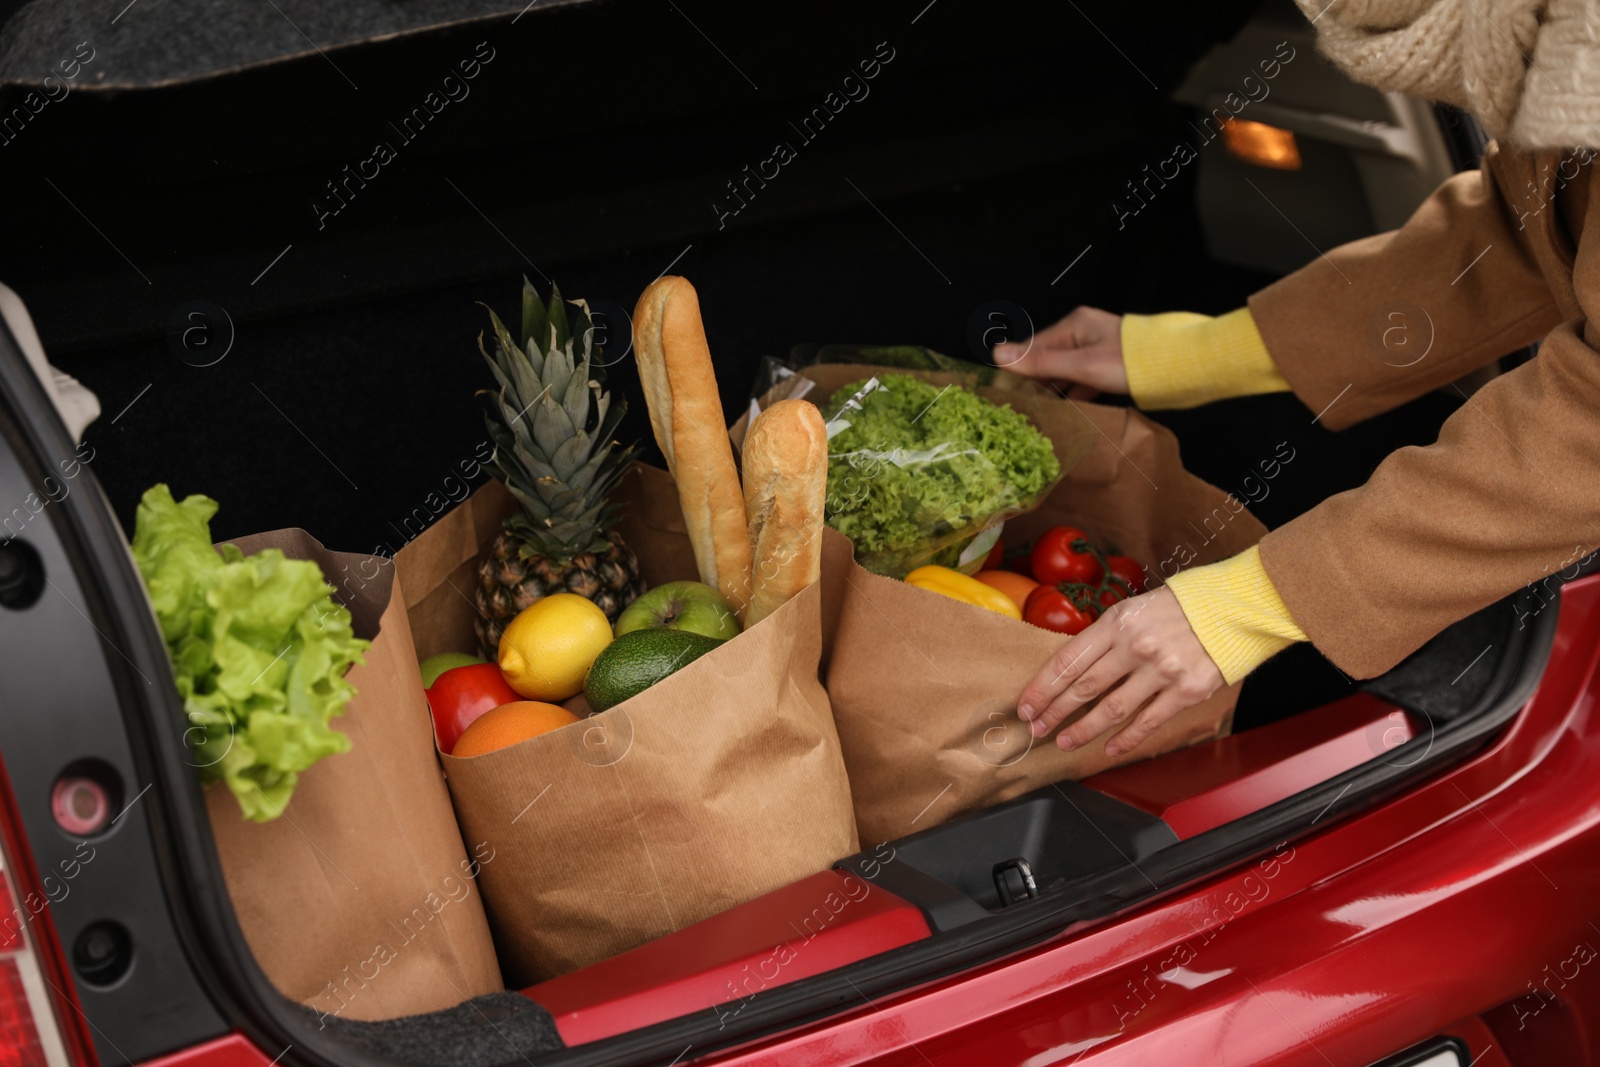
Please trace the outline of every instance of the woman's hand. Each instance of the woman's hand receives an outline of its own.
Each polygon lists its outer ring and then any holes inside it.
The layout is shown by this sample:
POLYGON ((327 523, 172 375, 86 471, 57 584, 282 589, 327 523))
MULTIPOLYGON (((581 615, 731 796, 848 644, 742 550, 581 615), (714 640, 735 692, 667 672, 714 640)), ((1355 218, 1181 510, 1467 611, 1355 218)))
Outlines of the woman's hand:
POLYGON ((997 366, 1023 376, 1050 381, 1071 387, 1064 394, 1071 399, 1090 399, 1098 392, 1126 394, 1129 390, 1120 337, 1122 316, 1089 307, 1078 307, 1062 320, 1025 341, 994 346, 993 357, 997 366))
POLYGON ((1033 737, 1045 737, 1072 713, 1099 697, 1099 705, 1060 733, 1055 742, 1064 750, 1081 747, 1118 725, 1123 728, 1106 742, 1106 754, 1113 756, 1134 749, 1173 716, 1212 695, 1225 681, 1193 630, 1174 595, 1163 587, 1117 604, 1061 648, 1027 686, 1019 698, 1018 717, 1030 722, 1033 737))

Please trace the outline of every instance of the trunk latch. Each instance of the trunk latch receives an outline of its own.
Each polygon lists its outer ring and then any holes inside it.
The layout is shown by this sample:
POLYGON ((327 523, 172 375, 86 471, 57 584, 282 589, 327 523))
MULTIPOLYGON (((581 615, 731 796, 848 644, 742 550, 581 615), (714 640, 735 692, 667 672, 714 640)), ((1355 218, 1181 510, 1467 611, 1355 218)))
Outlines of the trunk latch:
POLYGON ((1038 887, 1030 865, 1026 859, 1019 856, 995 864, 992 870, 992 875, 1002 906, 1008 906, 1019 900, 1038 896, 1038 887))

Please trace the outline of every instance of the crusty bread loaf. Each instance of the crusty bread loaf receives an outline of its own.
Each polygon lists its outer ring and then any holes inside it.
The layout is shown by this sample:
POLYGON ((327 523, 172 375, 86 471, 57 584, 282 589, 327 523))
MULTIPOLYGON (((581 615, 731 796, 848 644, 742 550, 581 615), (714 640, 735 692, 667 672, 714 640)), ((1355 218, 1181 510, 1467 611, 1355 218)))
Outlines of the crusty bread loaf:
POLYGON ((746 626, 754 625, 820 577, 828 450, 826 426, 816 406, 801 399, 779 400, 760 414, 750 428, 743 447, 743 482, 751 555, 752 591, 745 619, 746 626))
POLYGON ((633 318, 634 350, 656 440, 677 484, 682 511, 702 581, 717 589, 742 616, 750 593, 750 549, 746 527, 744 505, 695 290, 685 278, 666 275, 650 285, 641 296, 633 318))

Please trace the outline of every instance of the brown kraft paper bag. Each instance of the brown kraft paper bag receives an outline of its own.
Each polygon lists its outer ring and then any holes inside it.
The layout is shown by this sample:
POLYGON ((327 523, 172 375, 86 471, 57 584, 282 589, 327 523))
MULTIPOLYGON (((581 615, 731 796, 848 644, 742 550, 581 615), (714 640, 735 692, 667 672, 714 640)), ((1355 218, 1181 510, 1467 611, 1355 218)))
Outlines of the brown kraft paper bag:
MULTIPOLYGON (((582 722, 470 760, 441 756, 464 837, 490 843, 496 858, 479 876, 504 975, 514 988, 535 983, 625 951, 821 870, 858 849, 848 783, 829 704, 818 671, 822 643, 820 586, 814 585, 762 622, 632 699, 582 722)), ((477 563, 516 504, 500 485, 490 482, 397 554, 421 655, 472 648, 477 563)), ((664 471, 637 465, 621 482, 614 498, 624 504, 619 530, 638 557, 648 585, 697 577, 673 482, 664 471)))
POLYGON ((493 857, 487 847, 468 857, 437 760, 407 614, 394 567, 380 557, 330 552, 303 530, 287 529, 234 540, 247 555, 274 546, 292 558, 314 560, 352 615, 355 634, 373 643, 347 676, 357 693, 333 725, 351 739, 349 751, 325 758, 302 774, 281 816, 264 824, 246 820, 229 788, 219 782, 205 790, 209 814, 231 901, 253 956, 280 993, 327 1016, 370 1021, 440 1010, 503 987, 475 876, 493 857))
MULTIPOLYGON (((1054 746, 1054 735, 1035 741, 1015 713, 1022 688, 1068 638, 868 571, 853 563, 847 541, 829 531, 824 553, 825 679, 847 765, 860 838, 870 844, 900 837, 1057 781, 1078 778, 1228 733, 1240 686, 1229 686, 1163 725, 1139 748, 1116 759, 1106 757, 1103 740, 1067 753, 1054 746)), ((1068 401, 1051 393, 979 388, 979 395, 1025 414, 1052 441, 1064 474, 1036 509, 1005 521, 1004 539, 1011 546, 1027 545, 1052 526, 1069 524, 1137 559, 1157 581, 1184 567, 1223 559, 1256 543, 1266 530, 1238 500, 1184 471, 1174 435, 1131 409, 1068 401)), ((908 372, 857 365, 830 365, 804 371, 818 385, 812 395, 824 402, 841 385, 875 374, 908 372)), ((911 372, 937 385, 962 382, 951 373, 911 372)))

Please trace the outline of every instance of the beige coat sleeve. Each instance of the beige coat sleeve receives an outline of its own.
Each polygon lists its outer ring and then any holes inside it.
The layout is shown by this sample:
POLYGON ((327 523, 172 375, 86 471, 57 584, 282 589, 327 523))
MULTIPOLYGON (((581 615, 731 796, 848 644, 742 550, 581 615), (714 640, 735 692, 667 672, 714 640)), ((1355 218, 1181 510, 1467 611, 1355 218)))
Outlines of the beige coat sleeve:
POLYGON ((1338 430, 1402 404, 1541 338, 1561 320, 1544 268, 1564 274, 1565 266, 1543 263, 1534 239, 1557 215, 1553 205, 1536 213, 1508 202, 1501 189, 1521 192, 1534 168, 1528 154, 1502 153, 1492 145, 1479 171, 1461 173, 1443 184, 1401 229, 1340 246, 1251 297, 1248 304, 1268 352, 1299 398, 1331 429, 1338 430))
POLYGON ((1479 390, 1446 422, 1434 446, 1404 448, 1387 458, 1366 485, 1331 498, 1262 540, 1261 561, 1294 619, 1323 654, 1353 677, 1370 677, 1388 669, 1447 625, 1532 582, 1569 566, 1600 542, 1600 334, 1583 324, 1600 312, 1600 232, 1593 208, 1598 197, 1585 195, 1584 237, 1575 251, 1562 249, 1562 237, 1516 227, 1529 208, 1525 200, 1510 208, 1496 193, 1493 159, 1479 179, 1469 176, 1448 182, 1403 230, 1333 251, 1324 261, 1262 294, 1267 345, 1302 399, 1315 410, 1333 404, 1323 421, 1337 428, 1396 405, 1553 329, 1534 359, 1479 390), (1435 348, 1411 367, 1395 367, 1347 353, 1390 300, 1427 308, 1435 325, 1435 348), (1328 325, 1319 332, 1317 303, 1302 275, 1317 273, 1328 325), (1559 326, 1552 287, 1576 316, 1559 326), (1307 305, 1293 310, 1285 301, 1296 291, 1307 305), (1465 265, 1487 246, 1481 261, 1461 276, 1465 265))
POLYGON ((1386 459, 1365 486, 1335 496, 1262 539, 1261 562, 1295 621, 1323 654, 1348 674, 1363 679, 1385 671, 1451 623, 1532 582, 1574 564, 1600 541, 1600 354, 1568 323, 1549 336, 1536 358, 1479 390, 1446 422, 1435 445, 1403 448, 1386 459))

